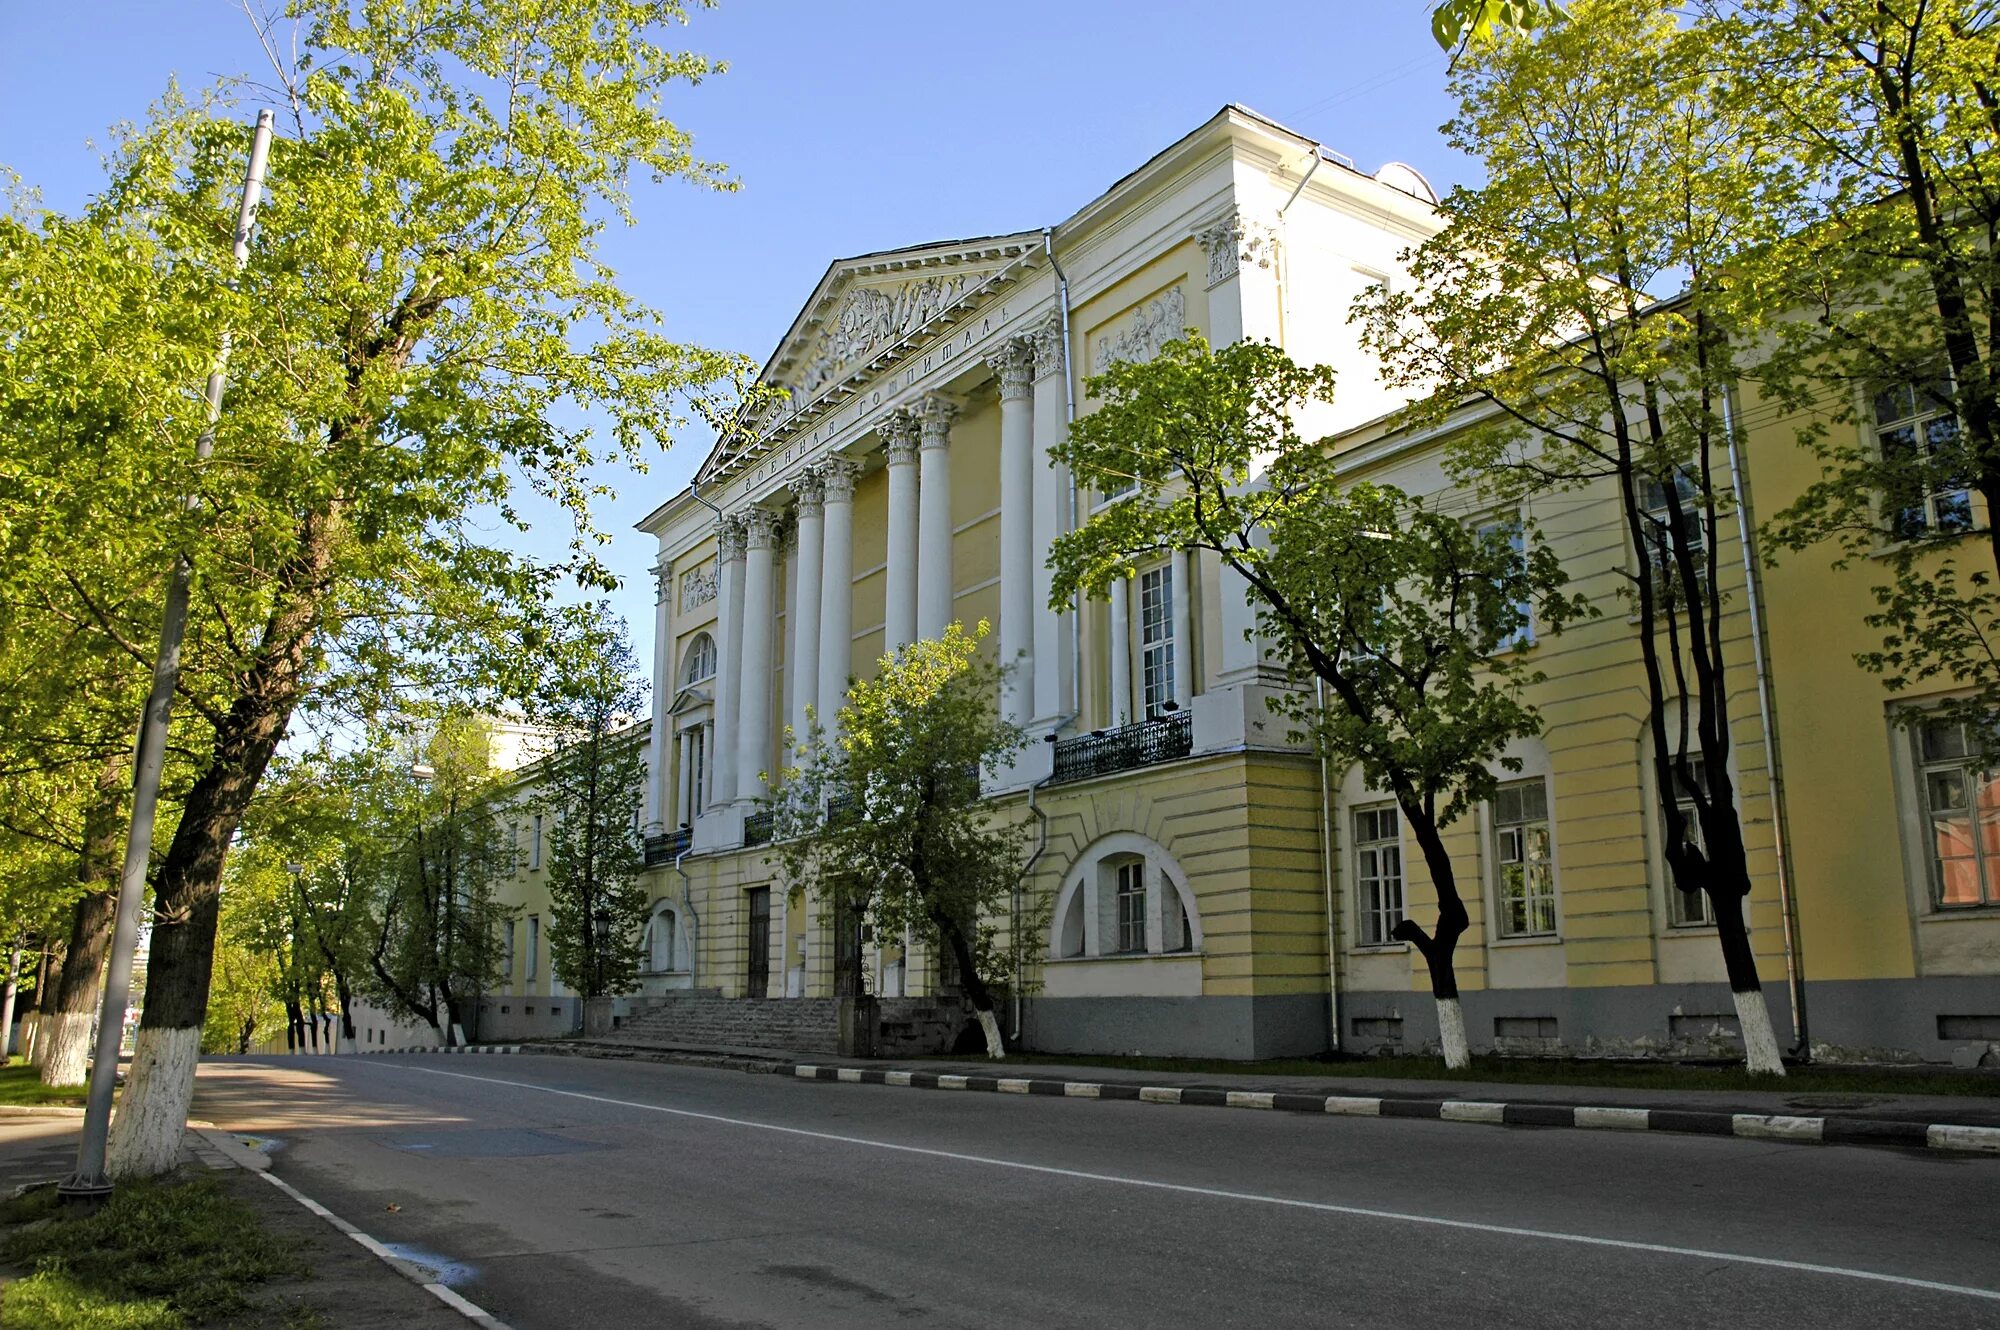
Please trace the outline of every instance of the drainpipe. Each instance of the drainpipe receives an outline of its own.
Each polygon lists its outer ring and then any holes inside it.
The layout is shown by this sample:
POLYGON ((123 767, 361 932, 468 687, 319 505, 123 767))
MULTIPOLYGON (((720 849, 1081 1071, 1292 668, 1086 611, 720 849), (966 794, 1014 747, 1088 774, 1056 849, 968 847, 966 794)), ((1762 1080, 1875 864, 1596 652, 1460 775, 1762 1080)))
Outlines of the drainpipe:
MULTIPOLYGON (((1336 922, 1333 859, 1336 847, 1331 825, 1333 804, 1330 792, 1330 776, 1327 757, 1323 751, 1316 752, 1320 792, 1319 825, 1324 906, 1326 914, 1328 947, 1329 1011, 1332 1052, 1341 1052, 1341 1027, 1339 1021, 1339 931, 1336 922)), ((1323 715, 1326 706, 1324 680, 1315 675, 1316 710, 1323 715)))
POLYGON ((1285 228, 1287 212, 1309 184, 1323 161, 1322 145, 1315 141, 1311 152, 1312 162, 1300 182, 1277 213, 1280 242, 1276 259, 1278 267, 1278 338, 1280 345, 1286 344, 1288 275, 1287 260, 1288 244, 1284 242, 1287 235, 1285 228))
POLYGON ((1733 406, 1733 389, 1725 389, 1722 396, 1723 425, 1728 442, 1728 457, 1746 581, 1746 604, 1749 615, 1761 730, 1774 813, 1774 854, 1782 917, 1785 959, 1796 1041, 1793 1053, 1802 1063, 1811 1061, 1804 964, 1800 942, 1797 905, 1790 877, 1788 817, 1776 737, 1752 527, 1740 460, 1733 406))
MULTIPOLYGON (((1069 283, 1053 249, 1053 227, 1044 227, 1042 232, 1045 254, 1057 279, 1063 355, 1063 380, 1067 424, 1073 424, 1076 418, 1069 283)), ((1071 611, 1073 619, 1072 644, 1072 684, 1080 711, 1082 654, 1081 647, 1081 605, 1080 592, 1072 595, 1071 611)), ((1076 531, 1078 523, 1078 488, 1073 470, 1069 477, 1067 501, 1069 530, 1076 531)), ((1079 711, 1073 710, 1068 720, 1074 720, 1079 711)))

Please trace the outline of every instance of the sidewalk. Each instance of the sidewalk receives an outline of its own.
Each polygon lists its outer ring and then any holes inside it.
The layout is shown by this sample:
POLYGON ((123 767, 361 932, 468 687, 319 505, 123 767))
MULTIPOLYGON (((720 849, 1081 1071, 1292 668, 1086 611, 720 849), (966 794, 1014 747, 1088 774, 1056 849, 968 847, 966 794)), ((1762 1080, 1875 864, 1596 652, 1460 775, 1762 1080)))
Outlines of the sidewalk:
MULTIPOLYGON (((254 1286, 247 1296, 265 1315, 257 1324, 312 1324, 371 1330, 465 1330, 475 1322, 444 1304, 279 1189, 264 1182, 231 1157, 240 1147, 225 1149, 212 1136, 190 1128, 183 1151, 183 1166, 214 1170, 227 1193, 255 1213, 264 1232, 296 1243, 311 1273, 299 1278, 270 1279, 254 1286)), ((0 1117, 0 1197, 23 1184, 60 1179, 74 1167, 79 1116, 19 1113, 0 1117)), ((0 1288, 21 1271, 0 1270, 0 1288)))

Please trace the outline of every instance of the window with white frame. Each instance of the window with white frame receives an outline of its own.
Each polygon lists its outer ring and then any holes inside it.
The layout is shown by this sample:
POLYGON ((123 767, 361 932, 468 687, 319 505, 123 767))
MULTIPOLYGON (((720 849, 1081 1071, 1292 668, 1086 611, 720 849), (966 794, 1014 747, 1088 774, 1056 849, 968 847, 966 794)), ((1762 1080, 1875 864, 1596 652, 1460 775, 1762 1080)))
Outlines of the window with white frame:
POLYGON ((1353 810, 1356 909, 1359 923, 1359 943, 1364 946, 1383 946, 1394 944, 1393 931, 1404 917, 1403 861, 1398 808, 1392 801, 1353 810))
POLYGON ((510 919, 506 921, 503 927, 502 965, 506 981, 511 983, 514 975, 516 935, 516 922, 510 919))
POLYGON ((542 867, 543 845, 543 815, 535 814, 532 821, 529 866, 531 870, 538 870, 542 867))
POLYGON ((1969 530, 1972 525, 1972 505, 1952 384, 1947 378, 1881 388, 1871 397, 1875 436, 1882 459, 1910 483, 1889 494, 1885 512, 1892 539, 1902 541, 1969 530))
POLYGON ((1173 565, 1168 563, 1140 574, 1140 638, 1143 710, 1148 719, 1161 715, 1176 693, 1173 596, 1174 592, 1173 565))
POLYGON ((1549 936, 1556 932, 1555 893, 1546 782, 1540 777, 1500 784, 1491 807, 1501 937, 1549 936))
MULTIPOLYGON (((1475 533, 1481 542, 1502 541, 1513 554, 1517 570, 1526 562, 1526 546, 1525 525, 1518 511, 1493 516, 1478 526, 1475 533)), ((1501 645, 1511 648, 1530 645, 1534 642, 1532 602, 1523 598, 1514 603, 1519 616, 1519 628, 1501 645)))
POLYGON ((1918 769, 1927 857, 1931 868, 1932 899, 1940 910, 2000 905, 2000 780, 1989 768, 1973 738, 1961 723, 1945 720, 1929 720, 1913 727, 1912 737, 1918 769))
MULTIPOLYGON (((1696 850, 1706 852, 1694 794, 1688 787, 1687 781, 1705 800, 1709 789, 1705 764, 1701 756, 1691 755, 1685 760, 1684 773, 1677 771, 1673 775, 1675 803, 1685 820, 1687 839, 1696 850)), ((1715 924, 1711 904, 1705 892, 1682 890, 1674 879, 1671 868, 1663 863, 1666 880, 1670 925, 1677 927, 1706 927, 1715 924)), ((1662 845, 1666 843, 1665 811, 1661 807, 1662 845)))
POLYGON ((1117 950, 1122 953, 1139 953, 1147 950, 1145 865, 1142 860, 1134 859, 1117 864, 1115 872, 1117 950))
POLYGON ((706 787, 706 774, 707 762, 705 726, 695 726, 681 731, 681 741, 687 750, 686 772, 689 784, 683 821, 688 822, 704 806, 703 793, 706 787))
POLYGON ((686 687, 705 682, 713 678, 717 671, 717 651, 712 637, 706 632, 697 635, 684 652, 681 676, 681 686, 686 687))
POLYGON ((1708 534, 1698 481, 1686 468, 1676 468, 1672 477, 1671 503, 1668 484, 1656 478, 1642 477, 1638 486, 1654 589, 1673 606, 1685 605, 1688 599, 1682 593, 1675 531, 1679 532, 1687 554, 1695 570, 1694 594, 1700 596, 1705 585, 1708 534))

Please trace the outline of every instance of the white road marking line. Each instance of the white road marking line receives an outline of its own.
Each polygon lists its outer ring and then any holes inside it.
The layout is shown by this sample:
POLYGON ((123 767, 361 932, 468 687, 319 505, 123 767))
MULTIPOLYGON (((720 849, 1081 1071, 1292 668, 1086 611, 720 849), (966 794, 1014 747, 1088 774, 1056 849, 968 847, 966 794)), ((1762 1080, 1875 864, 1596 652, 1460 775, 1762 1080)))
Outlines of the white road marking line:
POLYGON ((862 1147, 1079 1180, 1352 1217, 1392 1221, 1450 1229, 1714 1261, 1861 1280, 2000 1302, 2000 1290, 1947 1283, 1874 1271, 1777 1258, 1497 1224, 1268 1195, 1079 1170, 872 1139, 627 1100, 511 1080, 400 1064, 379 1064, 399 1071, 468 1080, 683 1118, 862 1147))

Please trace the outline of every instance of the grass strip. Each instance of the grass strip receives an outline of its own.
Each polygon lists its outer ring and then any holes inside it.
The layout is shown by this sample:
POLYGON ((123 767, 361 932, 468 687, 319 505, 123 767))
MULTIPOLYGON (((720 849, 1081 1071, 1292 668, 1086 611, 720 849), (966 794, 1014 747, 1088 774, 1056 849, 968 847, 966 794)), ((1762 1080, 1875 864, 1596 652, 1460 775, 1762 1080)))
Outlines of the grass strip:
POLYGON ((195 1174, 122 1184, 95 1214, 81 1215, 66 1208, 53 1189, 42 1189, 0 1204, 0 1259, 29 1272, 0 1291, 0 1330, 180 1330, 252 1314, 249 1323, 263 1322, 248 1293, 270 1279, 301 1277, 309 1273, 295 1243, 266 1235, 254 1210, 227 1193, 214 1175, 195 1174))
POLYGON ((37 1068, 17 1059, 0 1069, 0 1104, 24 1106, 48 1106, 53 1105, 80 1106, 85 1102, 86 1086, 80 1085, 51 1087, 42 1084, 37 1068))

